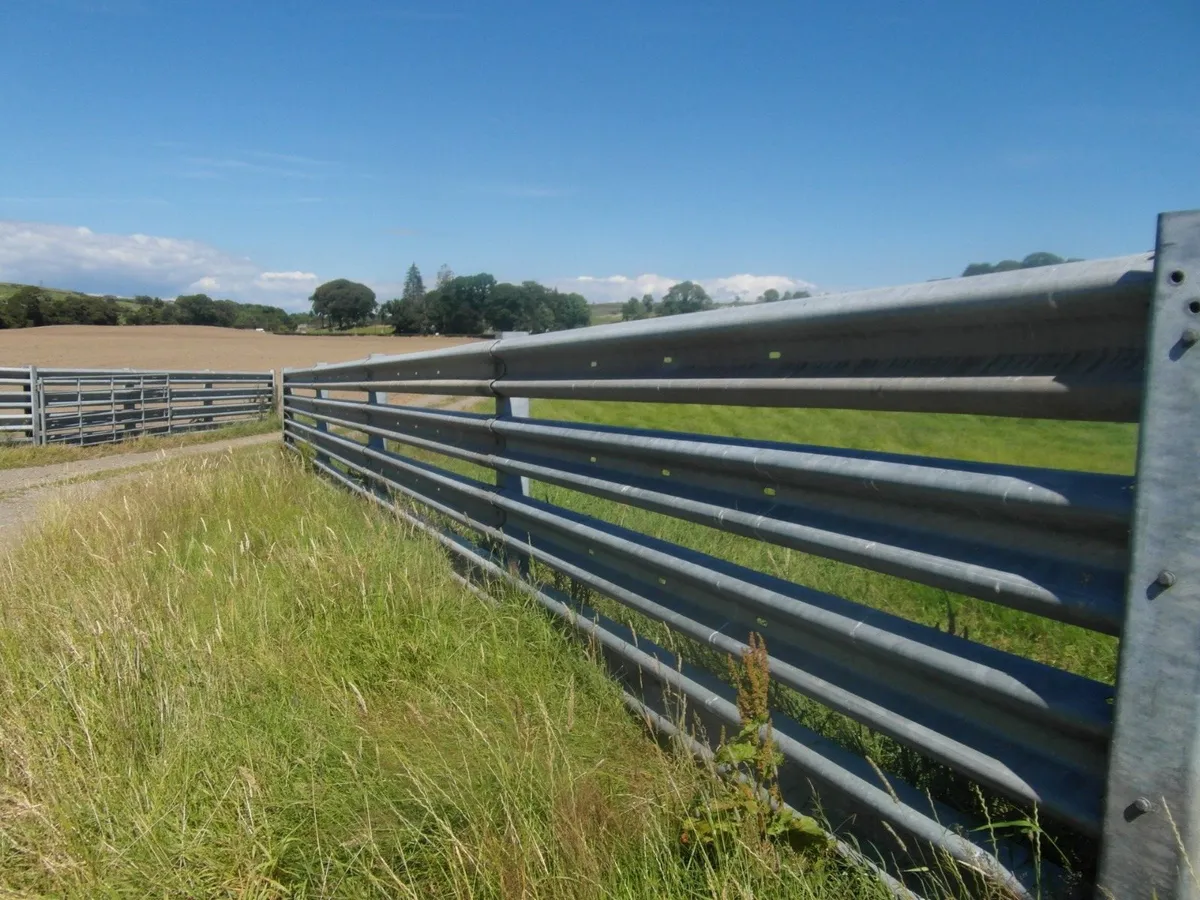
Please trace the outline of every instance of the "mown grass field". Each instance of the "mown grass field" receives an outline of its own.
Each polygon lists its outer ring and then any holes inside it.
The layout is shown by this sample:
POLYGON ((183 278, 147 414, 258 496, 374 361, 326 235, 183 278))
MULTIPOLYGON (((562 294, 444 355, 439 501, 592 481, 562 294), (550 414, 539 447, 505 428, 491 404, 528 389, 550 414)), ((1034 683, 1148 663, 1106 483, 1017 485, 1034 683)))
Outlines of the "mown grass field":
MULTIPOLYGON (((789 442, 1030 466, 1125 474, 1133 472, 1136 453, 1136 427, 1130 425, 1017 420, 982 417, 803 409, 747 409, 724 407, 547 401, 532 405, 536 417, 789 442)), ((536 495, 571 508, 927 624, 967 630, 972 639, 1109 683, 1115 678, 1116 640, 989 603, 663 516, 550 486, 538 485, 536 495)))
POLYGON ((458 587, 437 548, 362 501, 315 478, 280 448, 259 449, 164 467, 135 485, 122 485, 87 509, 57 511, 39 533, 0 562, 0 894, 47 896, 443 897, 447 898, 884 897, 878 883, 832 859, 737 846, 716 865, 681 852, 677 831, 684 809, 711 782, 689 761, 658 749, 623 708, 618 692, 583 648, 518 599, 488 607, 458 587))
MULTIPOLYGON (((584 422, 946 458, 1129 475, 1135 466, 1137 428, 1124 424, 1005 419, 977 416, 861 412, 852 410, 776 409, 569 401, 533 401, 532 414, 539 419, 584 422)), ((742 537, 550 485, 533 482, 534 496, 617 524, 933 626, 967 632, 971 639, 1111 684, 1115 677, 1117 643, 1113 638, 957 594, 742 537)), ((397 444, 392 448, 488 483, 494 483, 493 472, 436 454, 415 451, 397 444)))

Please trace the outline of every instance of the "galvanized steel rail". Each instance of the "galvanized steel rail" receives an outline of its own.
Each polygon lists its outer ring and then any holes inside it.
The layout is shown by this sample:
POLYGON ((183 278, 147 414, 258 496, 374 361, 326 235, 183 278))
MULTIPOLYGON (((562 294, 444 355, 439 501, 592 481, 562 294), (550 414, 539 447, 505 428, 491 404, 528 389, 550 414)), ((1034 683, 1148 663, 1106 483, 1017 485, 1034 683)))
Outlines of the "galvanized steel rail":
MULTIPOLYGON (((283 371, 284 443, 312 451, 318 470, 430 530, 476 574, 513 580, 597 641, 661 723, 675 721, 681 697, 711 726, 737 723, 728 686, 553 591, 519 580, 532 560, 722 653, 740 653, 751 630, 765 634, 775 680, 1090 839, 1099 847, 1099 889, 1117 897, 1200 898, 1192 866, 1200 866, 1200 568, 1196 556, 1200 493, 1194 474, 1200 442, 1200 212, 1162 215, 1156 253, 533 336, 514 336, 438 351, 283 371), (1137 471, 1134 478, 532 419, 530 397, 933 412, 1142 423, 1137 471), (1122 639, 1116 688, 532 498, 531 479, 955 592, 1122 639), (387 404, 387 392, 457 394, 497 398, 496 414, 469 414, 387 404), (431 451, 495 471, 496 484, 462 476, 398 451, 403 448, 431 451), (473 543, 446 527, 451 523, 477 536, 473 543)), ((815 788, 826 811, 854 816, 860 838, 889 858, 929 844, 1022 895, 1031 889, 1024 848, 971 840, 975 821, 895 780, 884 786, 870 763, 778 714, 775 731, 788 762, 794 803, 815 788)))
POLYGON ((275 374, 271 372, 40 368, 31 366, 22 368, 0 368, 0 440, 31 442, 35 444, 66 443, 83 446, 120 441, 133 437, 185 433, 269 416, 275 405, 275 374))

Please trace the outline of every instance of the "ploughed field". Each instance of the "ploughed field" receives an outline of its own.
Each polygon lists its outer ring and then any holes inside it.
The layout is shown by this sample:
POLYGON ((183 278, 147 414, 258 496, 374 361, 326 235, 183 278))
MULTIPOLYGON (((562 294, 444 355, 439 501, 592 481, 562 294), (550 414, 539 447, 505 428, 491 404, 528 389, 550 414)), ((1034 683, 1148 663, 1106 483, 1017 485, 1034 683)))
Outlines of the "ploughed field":
POLYGON ((164 369, 262 370, 363 358, 373 353, 399 354, 440 348, 466 342, 465 338, 338 335, 281 335, 215 327, 174 325, 125 327, 68 325, 0 331, 0 366, 98 367, 164 369))

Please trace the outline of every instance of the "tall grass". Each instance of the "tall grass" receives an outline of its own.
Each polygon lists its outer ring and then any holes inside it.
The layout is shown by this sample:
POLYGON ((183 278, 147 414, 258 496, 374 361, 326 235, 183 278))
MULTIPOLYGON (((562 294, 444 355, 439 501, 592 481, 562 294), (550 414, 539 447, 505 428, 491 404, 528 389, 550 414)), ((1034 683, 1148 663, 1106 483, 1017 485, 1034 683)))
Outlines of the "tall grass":
POLYGON ((85 508, 55 512, 41 532, 0 561, 0 893, 60 896, 446 897, 451 898, 736 897, 867 898, 887 895, 868 875, 833 861, 738 848, 718 861, 680 853, 678 823, 705 780, 704 772, 649 742, 600 668, 541 615, 516 599, 488 607, 461 590, 433 543, 313 477, 279 450, 265 448, 164 467, 135 486, 122 485, 85 508))
MULTIPOLYGON (((1132 473, 1136 454, 1136 427, 1130 425, 1004 419, 974 416, 872 413, 846 410, 752 409, 655 404, 535 401, 532 413, 538 418, 728 436, 1019 465, 1122 474, 1132 473)), ((1110 684, 1116 679, 1117 639, 991 603, 751 539, 536 481, 531 489, 534 497, 607 521, 915 621, 1110 684)), ((951 805, 1001 821, 1033 820, 1037 812, 1019 808, 880 734, 790 690, 772 690, 774 707, 872 761, 884 772, 904 779, 951 805)), ((723 663, 706 650, 610 600, 590 594, 587 600, 607 614, 719 673, 723 663)), ((1095 864, 1095 846, 1053 822, 1045 822, 1046 834, 1055 846, 1054 861, 1085 873, 1095 864)), ((490 484, 490 472, 443 457, 396 446, 400 450, 490 484)))
POLYGON ((227 440, 280 431, 280 419, 273 414, 263 419, 227 425, 208 430, 169 435, 151 435, 113 443, 97 444, 83 447, 62 443, 34 446, 30 444, 0 443, 0 470, 72 462, 130 453, 153 452, 215 441, 227 440))

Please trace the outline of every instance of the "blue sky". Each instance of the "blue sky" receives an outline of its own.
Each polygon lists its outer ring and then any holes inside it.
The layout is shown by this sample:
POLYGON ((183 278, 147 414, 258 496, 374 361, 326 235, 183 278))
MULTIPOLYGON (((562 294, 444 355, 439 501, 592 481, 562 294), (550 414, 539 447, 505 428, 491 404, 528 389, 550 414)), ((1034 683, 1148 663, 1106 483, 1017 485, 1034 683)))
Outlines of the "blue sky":
POLYGON ((721 298, 804 282, 828 290, 956 275, 966 263, 1046 250, 1083 257, 1118 255, 1152 247, 1156 212, 1200 206, 1200 10, 1195 0, 1044 2, 659 2, 299 0, 0 0, 0 280, 36 281, 93 291, 174 293, 191 290, 300 308, 316 281, 350 276, 390 296, 414 260, 430 279, 442 262, 460 273, 488 271, 505 280, 534 278, 603 299, 620 299, 685 278, 701 280, 721 298))

